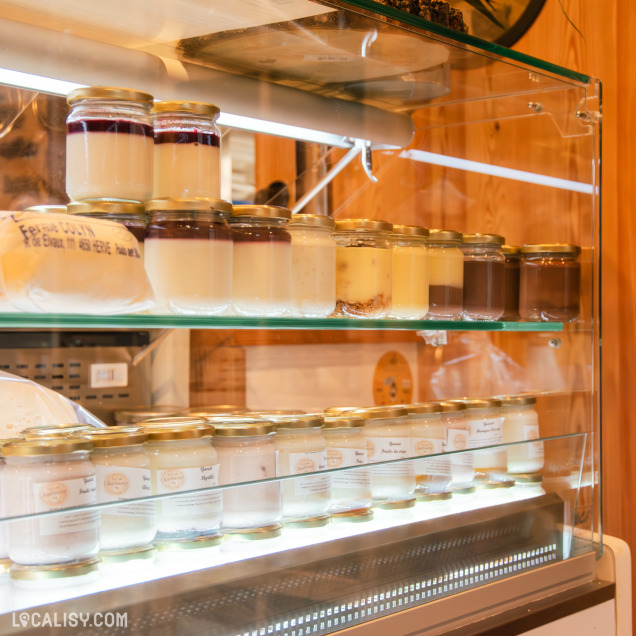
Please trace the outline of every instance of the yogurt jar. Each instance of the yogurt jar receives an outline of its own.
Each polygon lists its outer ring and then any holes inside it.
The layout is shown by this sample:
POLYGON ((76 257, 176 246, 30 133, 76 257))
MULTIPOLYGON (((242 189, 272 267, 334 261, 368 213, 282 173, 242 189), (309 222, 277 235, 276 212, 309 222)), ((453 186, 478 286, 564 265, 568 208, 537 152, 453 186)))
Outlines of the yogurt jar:
POLYGON ((429 234, 428 230, 419 226, 403 225, 394 225, 391 236, 392 250, 392 307, 390 316, 399 319, 423 319, 428 312, 429 305, 428 256, 427 238, 429 234))
POLYGON ((188 198, 219 199, 221 195, 220 186, 220 143, 221 135, 215 123, 221 111, 215 105, 199 102, 162 100, 155 102, 152 113, 154 133, 154 177, 153 198, 188 198))
POLYGON ((429 249, 429 310, 426 319, 441 320, 455 320, 460 317, 463 309, 464 263, 464 256, 461 249, 462 239, 462 234, 451 230, 431 229, 429 233, 428 245, 429 249))
POLYGON ((474 481, 475 475, 473 453, 467 452, 470 447, 469 442, 469 428, 464 414, 466 409, 464 401, 454 400, 438 402, 441 407, 441 416, 446 434, 445 448, 447 453, 453 453, 449 456, 451 471, 451 489, 453 493, 464 494, 475 490, 474 481))
POLYGON ((109 199, 133 201, 143 203, 151 197, 153 178, 153 128, 150 114, 153 98, 147 93, 126 88, 106 87, 86 87, 73 90, 67 96, 70 112, 66 122, 66 191, 71 200, 98 199, 109 199))
MULTIPOLYGON (((224 423, 220 417, 214 421, 215 433, 213 444, 217 452, 219 463, 219 481, 221 485, 245 482, 257 482, 262 479, 275 479, 277 475, 277 448, 275 438, 276 425, 272 422, 245 417, 229 420, 224 423)), ((223 533, 241 533, 248 529, 280 529, 280 522, 282 515, 282 502, 281 485, 277 480, 262 484, 256 483, 224 489, 222 493, 223 501, 223 533)))
MULTIPOLYGON (((88 435, 93 444, 90 458, 95 468, 97 485, 97 503, 105 503, 152 497, 150 462, 144 446, 147 436, 143 428, 118 426, 101 429, 96 429, 88 435)), ((151 544, 156 534, 156 514, 154 501, 139 501, 134 503, 119 505, 101 509, 100 544, 101 553, 125 553, 138 554, 134 549, 151 544)))
POLYGON ((503 438, 505 443, 516 442, 527 442, 523 444, 517 444, 507 447, 507 469, 509 474, 531 474, 542 470, 544 463, 544 445, 542 441, 537 441, 540 437, 539 417, 535 408, 537 398, 532 395, 501 396, 502 406, 501 412, 504 419, 503 430, 503 438))
MULTIPOLYGON (((381 406, 362 409, 352 412, 351 416, 363 417, 366 421, 364 431, 367 448, 367 460, 369 464, 386 461, 407 459, 411 457, 410 427, 406 420, 407 410, 400 406, 381 406)), ((370 467, 373 506, 394 509, 414 506, 415 500, 414 494, 416 487, 414 467, 410 460, 397 463, 374 467, 370 467)))
POLYGON ((336 245, 332 237, 335 221, 326 215, 300 214, 293 214, 288 227, 291 238, 292 265, 291 272, 291 313, 296 316, 316 318, 327 317, 334 311, 336 300, 336 277, 335 273, 336 263, 336 245))
POLYGON ((368 469, 344 470, 345 468, 363 466, 367 465, 367 447, 364 433, 365 419, 357 417, 344 416, 328 416, 324 418, 323 432, 327 447, 327 469, 344 469, 340 472, 331 473, 331 503, 329 509, 333 521, 355 521, 372 518, 371 507, 372 503, 371 480, 368 469))
MULTIPOLYGON (((88 438, 68 437, 60 439, 15 440, 3 445, 2 454, 6 463, 2 473, 2 497, 4 514, 9 517, 54 511, 77 506, 90 506, 97 503, 97 493, 95 469, 88 456, 94 445, 88 438)), ((13 562, 21 566, 44 566, 54 564, 77 563, 89 560, 97 553, 99 546, 99 511, 89 509, 61 514, 8 522, 8 553, 13 562)))
POLYGON ((158 418, 143 424, 148 440, 146 448, 150 461, 152 495, 184 494, 179 496, 156 499, 157 521, 157 531, 155 542, 207 540, 197 543, 200 548, 219 542, 222 519, 222 497, 220 491, 212 490, 199 493, 195 490, 219 486, 219 466, 217 453, 211 442, 211 438, 214 434, 214 428, 201 419, 184 417, 158 418))
POLYGON ((218 200, 188 199, 154 199, 147 204, 150 216, 146 234, 144 264, 155 295, 157 313, 201 315, 218 315, 229 309, 232 295, 232 258, 233 250, 232 233, 226 220, 232 208, 231 204, 218 200))
POLYGON ((279 316, 291 310, 291 265, 292 261, 291 236, 287 228, 291 213, 288 209, 276 206, 260 205, 236 205, 230 220, 234 245, 232 297, 233 309, 237 314, 249 316, 279 316))
MULTIPOLYGON (((320 472, 327 468, 327 445, 322 430, 324 422, 322 416, 309 416, 280 416, 276 418, 277 432, 275 439, 279 455, 279 475, 284 476, 320 472)), ((283 521, 285 525, 301 527, 317 527, 327 524, 330 518, 328 511, 330 506, 331 486, 329 475, 311 475, 309 476, 282 480, 283 504, 283 521)))
POLYGON ((392 255, 389 237, 393 226, 385 221, 364 219, 337 220, 334 235, 336 246, 336 313, 341 316, 356 318, 384 318, 389 315, 392 305, 392 255))

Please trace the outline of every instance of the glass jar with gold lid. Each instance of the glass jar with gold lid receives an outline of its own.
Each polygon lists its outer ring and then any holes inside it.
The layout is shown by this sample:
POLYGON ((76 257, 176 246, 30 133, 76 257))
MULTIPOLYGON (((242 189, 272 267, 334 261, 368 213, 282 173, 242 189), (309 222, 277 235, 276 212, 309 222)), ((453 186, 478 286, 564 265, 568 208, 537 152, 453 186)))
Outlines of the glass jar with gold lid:
POLYGON ((428 230, 420 226, 404 225, 394 225, 391 233, 392 255, 392 307, 390 316, 399 319, 423 319, 428 312, 429 303, 428 252, 427 238, 429 234, 428 230))
POLYGON ((453 230, 441 229, 430 229, 428 243, 429 253, 429 310, 426 318, 436 320, 454 320, 460 317, 463 309, 464 257, 461 249, 462 241, 462 234, 453 230))
POLYGON ((500 396, 502 403, 502 415, 504 419, 503 430, 504 442, 527 442, 523 444, 514 444, 506 448, 508 474, 532 474, 541 470, 544 465, 544 445, 540 438, 541 437, 538 414, 536 408, 537 396, 529 394, 518 395, 500 396))
POLYGON ((521 254, 521 248, 518 246, 503 244, 502 251, 505 260, 504 265, 504 312, 501 319, 505 321, 516 321, 520 319, 519 312, 520 276, 521 254))
POLYGON ((473 492, 475 488, 474 483, 475 472, 472 452, 457 452, 469 450, 469 431, 465 415, 466 407, 462 400, 448 400, 437 402, 441 407, 441 416, 446 435, 445 450, 451 454, 449 458, 451 469, 451 489, 453 493, 466 493, 473 492))
POLYGON ((59 438, 71 436, 83 436, 83 434, 97 429, 90 424, 74 423, 62 423, 55 425, 50 425, 31 427, 24 429, 20 432, 21 437, 27 439, 50 438, 59 438))

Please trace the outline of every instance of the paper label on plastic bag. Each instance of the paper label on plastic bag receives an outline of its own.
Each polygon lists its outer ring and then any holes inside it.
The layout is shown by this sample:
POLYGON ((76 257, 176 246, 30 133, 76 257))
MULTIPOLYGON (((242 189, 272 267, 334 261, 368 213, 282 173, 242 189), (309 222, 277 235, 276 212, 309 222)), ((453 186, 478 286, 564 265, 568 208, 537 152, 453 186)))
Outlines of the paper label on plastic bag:
MULTIPOLYGON (((327 455, 325 450, 318 450, 299 453, 289 453, 289 475, 295 475, 313 472, 318 472, 327 469, 327 455)), ((293 480, 295 493, 299 495, 322 494, 328 491, 330 486, 330 475, 313 475, 302 479, 297 479, 293 480)))
MULTIPOLYGON (((525 445, 529 459, 544 459, 544 443, 540 441, 538 442, 532 442, 525 445)), ((540 436, 538 424, 532 424, 530 425, 524 425, 523 428, 524 441, 531 440, 537 440, 540 436)))
MULTIPOLYGON (((102 503, 147 497, 151 497, 151 477, 149 469, 142 468, 120 467, 95 465, 97 481, 98 501, 102 503)), ((153 501, 146 502, 139 502, 103 509, 101 514, 128 516, 155 516, 155 505, 153 501)))
MULTIPOLYGON (((167 494, 216 486, 218 485, 219 464, 209 466, 203 466, 191 468, 176 468, 157 470, 157 494, 167 494)), ((220 492, 208 491, 209 492, 184 494, 177 497, 159 500, 162 508, 162 514, 169 516, 187 516, 191 514, 201 515, 219 513, 222 503, 222 496, 220 492)))

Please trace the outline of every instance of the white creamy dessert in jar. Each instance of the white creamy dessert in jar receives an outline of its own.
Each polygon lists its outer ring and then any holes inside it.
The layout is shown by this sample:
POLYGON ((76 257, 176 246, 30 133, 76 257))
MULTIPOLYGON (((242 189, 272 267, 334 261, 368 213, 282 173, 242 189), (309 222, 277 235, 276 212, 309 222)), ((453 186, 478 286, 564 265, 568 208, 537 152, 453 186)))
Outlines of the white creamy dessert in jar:
POLYGON ((537 398, 533 395, 511 395, 509 396, 501 396, 502 404, 501 412, 504 418, 503 431, 503 441, 507 443, 514 442, 524 442, 526 443, 510 445, 506 449, 508 474, 532 474, 541 470, 544 465, 544 443, 540 439, 541 435, 538 414, 535 408, 537 398))
POLYGON ((394 225, 391 237, 392 245, 392 307, 390 316, 399 319, 421 319, 426 316, 429 306, 429 300, 428 249, 426 240, 428 236, 428 230, 419 226, 403 225, 394 225))

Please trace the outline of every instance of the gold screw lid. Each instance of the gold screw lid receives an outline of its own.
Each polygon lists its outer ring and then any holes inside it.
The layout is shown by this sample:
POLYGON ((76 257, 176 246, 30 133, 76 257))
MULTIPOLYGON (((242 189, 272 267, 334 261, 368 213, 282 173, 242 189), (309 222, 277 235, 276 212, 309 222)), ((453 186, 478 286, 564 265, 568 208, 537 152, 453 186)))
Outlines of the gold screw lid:
POLYGON ((86 199, 86 200, 70 202, 66 207, 66 211, 70 214, 87 215, 96 213, 135 215, 146 215, 146 210, 143 203, 113 201, 109 201, 98 199, 86 199))
POLYGON ((268 418, 276 423, 278 430, 283 429, 298 429, 321 428, 324 424, 324 417, 320 415, 307 415, 303 416, 297 415, 273 415, 268 418))
POLYGON ((304 214, 292 214, 290 221, 291 226, 299 225, 315 227, 324 227, 333 229, 335 226, 335 220, 327 215, 304 214))
POLYGON ((22 430, 20 434, 22 438, 29 439, 61 437, 75 436, 79 435, 83 436, 85 433, 96 429, 97 428, 89 424, 75 423, 66 423, 53 426, 46 426, 30 427, 22 430))
POLYGON ((441 412, 445 413, 450 412, 465 411, 466 407, 463 401, 457 400, 458 401, 452 400, 442 401, 437 403, 441 406, 441 412))
POLYGON ((181 212, 185 211, 216 212, 226 215, 232 215, 233 207, 231 203, 220 199, 204 198, 156 198, 146 202, 145 206, 147 211, 151 212, 156 211, 181 212))
POLYGON ((212 406, 207 406, 193 407, 181 411, 178 415, 202 418, 205 418, 222 415, 232 415, 245 413, 247 408, 236 405, 214 405, 212 406))
POLYGON ((3 457, 22 457, 44 455, 48 456, 53 455, 66 454, 83 451, 89 451, 93 448, 93 444, 87 437, 69 436, 64 438, 28 439, 11 441, 2 446, 1 450, 3 457))
POLYGON ((435 229, 429 229, 429 243, 451 244, 452 245, 462 243, 462 233, 453 230, 435 229))
POLYGON ((129 427, 123 426, 121 427, 111 427, 104 429, 96 429, 85 434, 92 442, 95 449, 100 448, 104 448, 130 446, 143 444, 147 441, 148 436, 143 427, 129 427))
POLYGON ((420 226, 410 225, 393 225, 392 234, 397 237, 425 238, 429 236, 429 230, 420 226))
POLYGON ((567 243, 555 243, 551 244, 545 244, 525 245, 521 247, 521 254, 552 254, 577 256, 580 254, 581 250, 580 246, 567 243))
POLYGON ((466 410, 470 410, 483 409, 491 408, 500 407, 502 403, 500 399, 494 398, 482 398, 478 399, 464 399, 460 400, 465 406, 466 410))
POLYGON ((139 422, 163 416, 180 415, 183 410, 183 407, 171 405, 156 405, 154 406, 142 406, 125 409, 115 412, 115 418, 116 422, 123 422, 128 423, 133 422, 139 422))
POLYGON ((241 204, 233 207, 232 217, 253 217, 279 219, 284 219, 289 220, 292 215, 290 210, 281 206, 263 205, 241 204))
POLYGON ((498 396, 501 401, 503 406, 513 406, 532 405, 536 404, 537 400, 536 396, 532 395, 511 395, 507 396, 498 396))
POLYGON ((360 417, 369 420, 395 418, 404 416, 407 414, 407 410, 402 406, 395 405, 397 406, 381 406, 358 409, 349 415, 360 417))
POLYGON ((361 417, 357 417, 345 415, 341 415, 337 416, 328 416, 324 417, 324 429, 337 429, 360 428, 365 426, 365 419, 361 417))
POLYGON ((337 220, 335 227, 336 231, 370 231, 391 232, 394 226, 390 223, 382 220, 362 219, 343 219, 341 220, 337 220))
POLYGON ((462 237, 463 243, 468 244, 479 244, 502 245, 505 243, 505 238, 501 235, 493 234, 471 233, 463 234, 462 237))
POLYGON ((258 417, 264 417, 267 419, 268 416, 295 416, 299 415, 301 416, 306 415, 306 412, 301 410, 295 409, 272 409, 270 410, 265 409, 261 410, 247 410, 246 415, 258 417))
POLYGON ((215 431, 215 437, 243 437, 268 435, 276 432, 277 426, 273 421, 261 420, 254 418, 243 418, 230 421, 214 421, 215 431))
POLYGON ((422 403, 419 403, 403 405, 409 415, 412 414, 433 414, 442 412, 442 407, 440 403, 430 402, 426 402, 422 403))
POLYGON ((183 113, 189 113, 213 117, 217 117, 221 110, 215 105, 208 103, 191 101, 161 100, 154 102, 153 109, 153 114, 158 113, 174 112, 183 113))
POLYGON ((24 212, 29 212, 46 213, 50 214, 52 213, 65 214, 67 211, 67 206, 62 204, 43 204, 41 205, 36 205, 30 206, 24 209, 24 212))
POLYGON ((156 418, 141 423, 147 434, 149 442, 154 441, 184 440, 191 439, 198 439, 213 436, 215 432, 215 427, 209 424, 205 419, 189 417, 171 417, 167 418, 156 418))
POLYGON ((521 253, 521 247, 512 245, 505 244, 503 245, 502 246, 502 251, 505 255, 510 256, 520 255, 521 253))
POLYGON ((325 409, 324 413, 328 415, 339 415, 352 412, 360 409, 362 407, 344 406, 338 406, 334 407, 330 407, 325 409))
POLYGON ((145 92, 133 89, 116 87, 92 86, 94 87, 84 87, 73 90, 67 96, 67 102, 70 106, 77 102, 85 99, 108 100, 116 100, 142 102, 152 104, 153 100, 153 96, 145 92))
POLYGON ((97 556, 83 561, 71 563, 66 563, 46 565, 28 566, 13 564, 10 569, 10 577, 14 580, 20 580, 37 581, 67 578, 89 574, 98 571, 100 560, 97 556))

